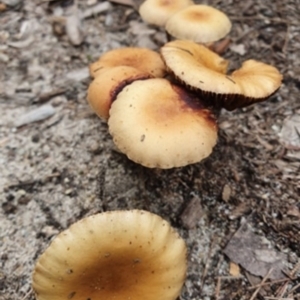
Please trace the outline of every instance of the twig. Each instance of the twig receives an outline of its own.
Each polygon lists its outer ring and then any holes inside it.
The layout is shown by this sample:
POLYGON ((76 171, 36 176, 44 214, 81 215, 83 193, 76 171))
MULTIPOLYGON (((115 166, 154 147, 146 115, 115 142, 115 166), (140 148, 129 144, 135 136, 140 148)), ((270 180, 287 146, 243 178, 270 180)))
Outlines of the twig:
POLYGON ((287 52, 288 44, 289 40, 290 26, 288 23, 287 26, 285 36, 284 43, 282 47, 282 52, 286 54, 287 52))
POLYGON ((293 279, 296 273, 297 273, 300 268, 300 260, 290 272, 289 274, 293 279))
POLYGON ((20 299, 22 300, 26 300, 30 295, 33 291, 31 287, 27 294, 25 294, 23 298, 20 299))
POLYGON ((235 280, 243 278, 244 277, 240 275, 238 276, 218 276, 217 283, 215 291, 215 294, 216 300, 218 300, 220 292, 221 285, 221 281, 224 280, 235 280))
POLYGON ((60 89, 53 90, 49 92, 41 94, 35 102, 36 103, 44 103, 51 99, 52 98, 58 95, 62 94, 66 92, 66 89, 62 88, 58 88, 60 89))
POLYGON ((279 288, 277 293, 276 296, 280 298, 281 300, 286 292, 288 286, 288 282, 287 282, 285 283, 279 288))
POLYGON ((99 14, 107 11, 111 9, 112 6, 111 5, 108 1, 104 1, 106 2, 102 2, 91 8, 86 9, 83 13, 82 16, 83 19, 86 19, 99 14))
POLYGON ((220 290, 221 286, 221 282, 222 278, 220 277, 218 277, 217 283, 215 291, 215 296, 216 300, 220 299, 219 298, 220 290))
POLYGON ((280 283, 287 281, 290 281, 290 278, 283 278, 285 279, 281 279, 273 281, 267 282, 263 284, 259 283, 261 284, 254 285, 248 288, 248 290, 251 290, 256 288, 259 287, 267 286, 275 284, 280 283))
POLYGON ((270 268, 270 269, 263 279, 260 284, 254 292, 251 297, 250 300, 254 300, 257 295, 259 292, 262 286, 268 278, 272 272, 273 270, 273 268, 270 268))
POLYGON ((206 278, 207 272, 208 274, 209 262, 213 248, 214 244, 215 246, 216 237, 214 237, 210 245, 210 247, 208 251, 207 258, 204 269, 201 279, 202 286, 203 286, 206 278))
POLYGON ((292 288, 289 292, 289 294, 291 294, 299 288, 300 288, 300 283, 297 284, 297 285, 292 288))

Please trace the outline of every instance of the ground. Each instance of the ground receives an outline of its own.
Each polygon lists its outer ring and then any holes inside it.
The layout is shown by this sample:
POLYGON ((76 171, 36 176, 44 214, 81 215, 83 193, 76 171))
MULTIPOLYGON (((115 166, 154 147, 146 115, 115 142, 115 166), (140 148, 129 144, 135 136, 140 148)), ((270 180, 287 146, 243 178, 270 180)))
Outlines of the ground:
MULTIPOLYGON (((103 53, 111 49, 123 46, 143 46, 157 50, 167 40, 164 30, 145 25, 133 7, 116 3, 104 4, 104 12, 89 14, 89 10, 102 1, 78 1, 76 11, 73 0, 30 0, 0 0, 0 175, 0 300, 35 299, 31 287, 31 275, 37 258, 59 232, 83 217, 97 212, 120 209, 144 209, 158 214, 168 220, 180 233, 187 243, 189 267, 186 283, 179 299, 300 299, 299 277, 300 245, 300 181, 299 128, 300 104, 299 99, 300 79, 300 6, 298 0, 203 1, 226 12, 234 24, 230 36, 231 42, 224 55, 231 63, 232 68, 238 67, 245 59, 253 58, 276 66, 284 76, 280 90, 268 101, 231 112, 221 111, 218 121, 220 129, 218 143, 210 157, 203 162, 170 170, 147 169, 130 161, 114 147, 105 122, 96 117, 87 104, 86 93, 90 80, 87 67, 103 53), (287 264, 286 277, 278 284, 267 281, 271 276, 262 272, 255 276, 242 261, 236 261, 224 249, 234 234, 245 222, 256 235, 268 240, 270 250, 284 255, 287 264), (26 113, 42 106, 44 118, 38 122, 28 121, 26 113), (80 25, 74 22, 65 30, 67 15, 81 15, 80 25), (254 286, 263 280, 270 283, 257 290, 254 286), (81 31, 71 32, 76 25, 81 31)), ((250 243, 250 248, 261 247, 250 243)))

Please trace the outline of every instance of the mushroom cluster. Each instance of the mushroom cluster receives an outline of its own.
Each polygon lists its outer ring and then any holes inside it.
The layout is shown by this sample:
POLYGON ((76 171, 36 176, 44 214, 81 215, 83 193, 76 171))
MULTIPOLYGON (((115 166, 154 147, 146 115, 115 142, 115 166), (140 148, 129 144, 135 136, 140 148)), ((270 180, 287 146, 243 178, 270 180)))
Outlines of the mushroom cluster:
POLYGON ((146 22, 153 25, 164 27, 169 34, 177 39, 190 40, 195 42, 208 44, 219 40, 225 37, 230 32, 232 24, 226 14, 219 10, 211 6, 194 4, 192 0, 146 0, 140 6, 139 11, 141 18, 146 22))
POLYGON ((113 50, 105 54, 90 66, 90 73, 94 79, 88 88, 88 102, 97 115, 108 122, 109 131, 118 149, 133 161, 149 168, 160 168, 164 169, 183 166, 194 163, 199 162, 210 155, 217 141, 217 128, 216 113, 222 108, 232 110, 250 105, 265 100, 277 91, 281 84, 282 76, 275 67, 252 59, 244 62, 241 67, 230 74, 227 72, 229 62, 211 50, 207 46, 187 40, 174 40, 164 45, 158 53, 148 49, 138 48, 122 48, 113 50))
POLYGON ((33 287, 37 300, 87 300, 108 299, 121 300, 125 299, 138 300, 142 299, 149 300, 174 300, 178 297, 184 282, 186 274, 186 246, 183 240, 167 221, 156 215, 146 211, 134 210, 130 211, 114 211, 92 215, 77 222, 68 229, 62 232, 53 240, 51 244, 38 259, 33 275, 33 287))

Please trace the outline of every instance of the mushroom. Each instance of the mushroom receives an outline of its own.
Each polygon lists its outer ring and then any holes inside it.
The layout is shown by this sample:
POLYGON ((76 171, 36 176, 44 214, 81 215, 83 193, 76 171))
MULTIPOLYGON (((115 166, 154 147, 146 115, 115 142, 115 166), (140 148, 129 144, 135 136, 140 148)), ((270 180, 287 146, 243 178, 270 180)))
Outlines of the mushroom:
POLYGON ((51 244, 39 258, 35 267, 33 275, 33 287, 37 300, 64 300, 68 299, 79 300, 113 299, 118 300, 130 299, 161 300, 173 300, 178 297, 185 279, 186 269, 186 247, 184 241, 171 227, 169 223, 158 216, 149 212, 138 210, 130 211, 113 211, 90 216, 79 221, 58 235, 51 244))
POLYGON ((159 53, 146 48, 130 47, 126 47, 112 50, 102 55, 99 60, 93 63, 89 67, 91 77, 96 77, 108 68, 119 66, 126 66, 133 67, 137 69, 150 74, 154 77, 163 77, 165 74, 165 66, 159 54, 159 53))
POLYGON ((178 39, 189 40, 199 43, 209 43, 217 41, 224 37, 230 32, 231 28, 231 23, 228 17, 222 12, 210 6, 204 5, 192 5, 178 12, 168 19, 165 26, 167 32, 172 36, 178 39))
POLYGON ((113 103, 110 110, 110 117, 108 121, 109 130, 117 147, 132 160, 144 166, 151 168, 162 168, 164 169, 183 166, 201 161, 210 154, 217 140, 217 126, 213 112, 204 106, 203 102, 194 95, 177 85, 171 84, 168 80, 160 78, 154 78, 141 81, 137 81, 125 87, 113 103))
POLYGON ((159 26, 164 26, 169 18, 176 13, 181 10, 193 4, 193 0, 146 0, 140 5, 139 12, 142 18, 145 22, 159 26))
POLYGON ((115 99, 118 93, 128 84, 136 80, 140 80, 145 79, 152 77, 150 74, 132 67, 124 66, 116 66, 118 67, 109 68, 99 74, 91 83, 88 89, 87 99, 91 107, 101 119, 107 120, 109 116, 109 110, 112 103, 115 99))
POLYGON ((181 82, 195 91, 204 98, 214 102, 213 104, 231 110, 265 100, 277 91, 281 84, 282 76, 276 68, 270 65, 254 60, 248 60, 243 63, 241 68, 235 71, 230 75, 226 74, 228 62, 215 53, 203 46, 190 41, 181 41, 177 40, 166 44, 161 48, 161 53, 168 69, 181 82))

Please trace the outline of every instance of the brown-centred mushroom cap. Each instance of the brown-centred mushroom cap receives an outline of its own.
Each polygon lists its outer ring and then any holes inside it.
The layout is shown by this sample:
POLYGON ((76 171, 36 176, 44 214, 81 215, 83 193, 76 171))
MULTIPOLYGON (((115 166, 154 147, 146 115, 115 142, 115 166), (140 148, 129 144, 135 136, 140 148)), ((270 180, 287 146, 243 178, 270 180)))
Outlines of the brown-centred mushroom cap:
POLYGON ((91 107, 101 119, 107 120, 109 116, 109 110, 112 103, 115 99, 120 91, 128 84, 136 80, 141 80, 153 77, 147 73, 131 67, 125 66, 120 66, 107 69, 94 79, 91 83, 88 89, 87 98, 89 103, 91 107))
POLYGON ((137 300, 143 299, 148 300, 173 300, 178 297, 185 279, 186 269, 186 246, 181 237, 171 228, 170 224, 158 216, 149 212, 138 210, 131 211, 117 211, 102 213, 85 218, 74 224, 68 229, 58 235, 38 260, 33 275, 33 286, 37 300, 89 300, 105 299, 122 300, 126 299, 137 300))
POLYGON ((230 32, 231 28, 231 23, 228 17, 222 12, 210 6, 204 5, 191 5, 173 15, 167 22, 165 26, 167 32, 174 37, 178 39, 191 40, 195 42, 202 43, 208 43, 217 41, 223 38, 230 32))
POLYGON ((89 67, 91 77, 96 77, 108 68, 119 66, 127 66, 135 68, 148 73, 154 77, 163 77, 165 74, 165 66, 160 54, 147 48, 129 47, 111 50, 107 52, 100 57, 99 60, 93 63, 89 67))
POLYGON ((132 160, 144 166, 151 168, 160 168, 164 169, 183 166, 201 161, 210 154, 217 140, 217 125, 213 113, 205 107, 195 95, 176 85, 171 84, 167 79, 156 78, 137 82, 134 82, 126 87, 117 97, 116 101, 112 104, 108 123, 110 132, 117 147, 132 160))
POLYGON ((176 13, 181 10, 193 4, 193 0, 145 0, 139 8, 139 12, 142 18, 145 22, 159 26, 164 26, 169 18, 176 13))
POLYGON ((202 95, 207 98, 208 97, 215 100, 223 107, 229 110, 249 105, 255 102, 263 101, 277 91, 281 84, 282 76, 276 68, 270 65, 254 60, 248 60, 243 63, 241 68, 235 71, 230 75, 226 75, 227 62, 215 53, 203 46, 190 41, 175 41, 166 44, 161 49, 161 53, 167 67, 175 76, 180 81, 194 90, 198 91, 202 95))

